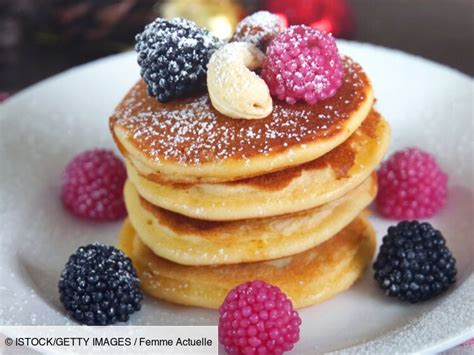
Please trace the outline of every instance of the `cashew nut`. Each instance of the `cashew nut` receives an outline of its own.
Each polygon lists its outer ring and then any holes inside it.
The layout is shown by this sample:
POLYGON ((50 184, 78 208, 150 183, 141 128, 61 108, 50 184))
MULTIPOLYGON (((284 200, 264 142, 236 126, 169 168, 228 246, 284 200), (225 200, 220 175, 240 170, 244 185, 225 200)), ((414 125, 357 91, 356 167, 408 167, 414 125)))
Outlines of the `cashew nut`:
POLYGON ((272 101, 267 84, 256 74, 252 70, 259 68, 265 59, 265 55, 256 47, 250 43, 240 42, 233 42, 225 45, 215 52, 209 61, 207 75, 207 82, 210 99, 215 109, 225 115, 233 118, 254 119, 259 119, 268 116, 272 111, 272 101))

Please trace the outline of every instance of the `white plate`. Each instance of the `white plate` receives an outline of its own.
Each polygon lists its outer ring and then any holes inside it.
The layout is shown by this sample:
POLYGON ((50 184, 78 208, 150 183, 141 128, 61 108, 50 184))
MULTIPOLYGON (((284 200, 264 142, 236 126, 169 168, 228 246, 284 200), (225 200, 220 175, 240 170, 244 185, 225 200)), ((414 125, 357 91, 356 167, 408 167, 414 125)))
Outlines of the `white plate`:
MULTIPOLYGON (((443 232, 457 261, 459 278, 454 288, 436 300, 416 305, 403 304, 384 296, 373 281, 371 269, 354 287, 323 304, 300 311, 303 321, 301 339, 294 352, 362 351, 375 353, 400 352, 430 352, 443 350, 474 336, 473 216, 474 191, 473 154, 473 80, 453 70, 407 54, 368 45, 340 42, 340 49, 361 63, 373 81, 379 109, 391 123, 393 136, 390 152, 409 146, 418 146, 435 154, 441 165, 449 174, 449 199, 447 207, 431 222, 443 232)), ((108 128, 108 118, 114 107, 139 76, 134 53, 126 53, 101 60, 71 70, 40 83, 16 95, 0 106, 0 233, 1 237, 0 262, 0 325, 53 325, 72 324, 65 316, 58 298, 57 283, 60 272, 68 257, 78 246, 96 241, 115 244, 120 223, 97 224, 78 220, 64 211, 58 198, 63 167, 77 153, 93 147, 114 147, 108 128)), ((182 307, 147 299, 142 311, 132 316, 130 324, 205 325, 216 324, 218 314, 214 311, 182 307)), ((390 222, 373 216, 372 220, 381 239, 390 222)))

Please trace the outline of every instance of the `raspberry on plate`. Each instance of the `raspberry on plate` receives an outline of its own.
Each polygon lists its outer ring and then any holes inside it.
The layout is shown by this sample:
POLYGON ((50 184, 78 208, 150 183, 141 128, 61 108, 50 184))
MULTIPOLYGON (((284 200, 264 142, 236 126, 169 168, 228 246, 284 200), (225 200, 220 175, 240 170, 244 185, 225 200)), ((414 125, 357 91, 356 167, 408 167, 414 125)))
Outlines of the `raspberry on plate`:
POLYGON ((334 38, 330 35, 313 28, 303 25, 298 25, 289 28, 277 36, 269 45, 266 52, 267 57, 262 69, 262 77, 269 87, 271 94, 291 104, 302 101, 312 104, 333 96, 342 83, 343 69, 339 53, 334 38))
POLYGON ((122 218, 126 215, 126 211, 123 196, 123 189, 127 176, 126 170, 122 161, 111 151, 103 149, 96 149, 83 152, 78 155, 69 162, 65 169, 63 178, 62 199, 64 206, 73 214, 79 217, 96 220, 114 220, 122 218))
POLYGON ((219 322, 219 339, 229 354, 266 354, 281 354, 292 349, 294 345, 299 339, 299 329, 301 322, 299 315, 293 308, 291 301, 276 287, 262 281, 253 281, 241 284, 229 292, 219 310, 220 315, 219 322))
POLYGON ((376 200, 376 204, 377 208, 382 215, 389 218, 400 219, 429 218, 434 215, 446 204, 447 196, 447 176, 438 165, 433 157, 428 153, 416 148, 410 148, 405 150, 396 152, 385 162, 382 165, 378 172, 379 182, 379 191, 376 200))
POLYGON ((63 271, 58 285, 60 295, 60 299, 70 316, 80 323, 90 325, 109 325, 119 321, 124 322, 128 320, 130 315, 140 309, 143 297, 136 271, 133 267, 131 260, 115 247, 98 244, 92 244, 78 248, 76 252, 71 255, 63 271))
POLYGON ((428 223, 421 223, 417 221, 404 221, 388 228, 388 233, 384 238, 374 266, 375 273, 374 278, 388 296, 396 297, 400 300, 414 303, 427 300, 440 294, 448 289, 456 280, 456 261, 446 245, 446 241, 441 233, 428 223))

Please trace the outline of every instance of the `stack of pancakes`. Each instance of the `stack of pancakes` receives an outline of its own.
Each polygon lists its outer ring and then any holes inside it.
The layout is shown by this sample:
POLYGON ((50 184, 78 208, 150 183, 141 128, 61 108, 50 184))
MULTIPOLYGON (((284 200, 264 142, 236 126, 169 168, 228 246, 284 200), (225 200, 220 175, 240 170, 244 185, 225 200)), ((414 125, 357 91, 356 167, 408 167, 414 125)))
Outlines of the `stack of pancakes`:
POLYGON ((388 124, 373 107, 374 97, 370 81, 360 66, 346 56, 343 63, 345 73, 343 83, 335 96, 311 106, 304 103, 291 105, 275 100, 272 115, 260 120, 232 119, 221 114, 213 108, 207 93, 167 103, 161 103, 147 94, 146 83, 139 81, 118 106, 110 120, 111 133, 127 161, 128 179, 125 188, 125 198, 129 217, 122 228, 119 245, 131 258, 141 279, 143 289, 150 295, 176 303, 214 308, 219 307, 228 291, 242 282, 258 279, 277 285, 291 298, 297 308, 320 302, 349 287, 362 273, 372 258, 375 248, 375 236, 372 228, 361 212, 368 206, 376 195, 377 181, 374 171, 387 149, 390 135, 388 124))

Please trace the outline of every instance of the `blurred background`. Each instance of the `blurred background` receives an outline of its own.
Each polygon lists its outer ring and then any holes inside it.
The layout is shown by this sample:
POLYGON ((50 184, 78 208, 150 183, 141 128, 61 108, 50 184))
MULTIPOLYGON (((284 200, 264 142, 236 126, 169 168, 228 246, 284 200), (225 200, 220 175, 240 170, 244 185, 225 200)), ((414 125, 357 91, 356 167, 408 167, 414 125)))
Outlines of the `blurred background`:
POLYGON ((74 66, 108 55, 131 49, 134 41, 134 35, 157 16, 168 17, 184 16, 207 28, 216 35, 222 38, 230 37, 237 22, 248 14, 258 10, 267 10, 281 14, 281 18, 290 25, 302 23, 330 32, 339 38, 372 43, 413 53, 447 65, 473 76, 474 72, 474 0, 38 0, 37 0, 0 0, 0 101, 12 94, 40 80, 74 66))

